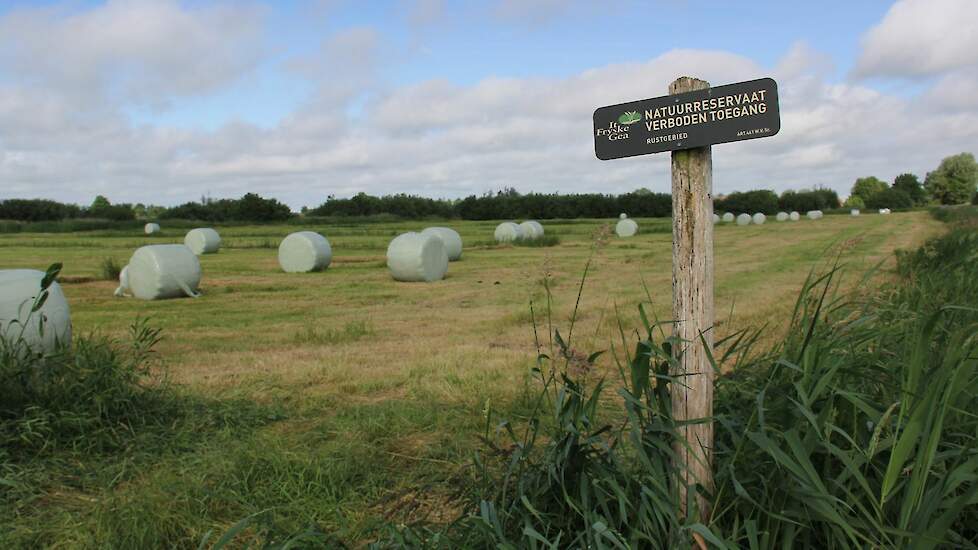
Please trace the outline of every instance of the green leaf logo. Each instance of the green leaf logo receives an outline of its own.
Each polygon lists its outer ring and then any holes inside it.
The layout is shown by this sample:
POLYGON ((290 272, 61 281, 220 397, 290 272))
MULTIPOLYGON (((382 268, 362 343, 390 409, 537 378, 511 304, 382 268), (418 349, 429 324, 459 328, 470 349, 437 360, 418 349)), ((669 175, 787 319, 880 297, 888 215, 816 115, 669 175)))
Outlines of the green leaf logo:
POLYGON ((641 120, 640 114, 636 111, 630 111, 624 113, 618 118, 618 122, 624 125, 628 125, 632 124, 641 120))

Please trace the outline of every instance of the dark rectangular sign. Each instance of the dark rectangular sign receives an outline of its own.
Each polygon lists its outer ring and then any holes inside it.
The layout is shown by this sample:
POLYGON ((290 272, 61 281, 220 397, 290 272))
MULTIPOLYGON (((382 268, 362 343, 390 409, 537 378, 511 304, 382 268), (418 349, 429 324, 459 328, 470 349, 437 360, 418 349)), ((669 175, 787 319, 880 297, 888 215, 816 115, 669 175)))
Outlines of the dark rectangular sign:
POLYGON ((777 83, 772 78, 761 79, 599 108, 593 114, 595 153, 600 160, 608 160, 654 153, 700 147, 714 144, 774 136, 780 129, 777 83))

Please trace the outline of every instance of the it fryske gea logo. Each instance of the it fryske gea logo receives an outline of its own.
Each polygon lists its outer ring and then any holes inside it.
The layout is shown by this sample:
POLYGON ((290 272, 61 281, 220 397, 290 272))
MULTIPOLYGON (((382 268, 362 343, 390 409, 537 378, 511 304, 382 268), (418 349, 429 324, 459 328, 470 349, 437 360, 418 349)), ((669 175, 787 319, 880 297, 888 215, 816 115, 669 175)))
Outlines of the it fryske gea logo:
POLYGON ((636 111, 627 111, 618 117, 617 121, 612 121, 608 123, 608 127, 604 128, 598 128, 596 131, 596 136, 606 136, 609 141, 623 140, 629 138, 628 127, 632 124, 641 121, 641 115, 636 111))

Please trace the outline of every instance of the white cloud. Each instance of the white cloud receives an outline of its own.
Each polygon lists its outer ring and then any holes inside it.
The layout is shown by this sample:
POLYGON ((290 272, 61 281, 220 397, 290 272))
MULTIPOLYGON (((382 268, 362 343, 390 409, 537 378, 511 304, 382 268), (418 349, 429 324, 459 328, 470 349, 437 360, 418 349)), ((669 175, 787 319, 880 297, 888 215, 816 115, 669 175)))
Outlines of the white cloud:
POLYGON ((152 104, 163 102, 175 96, 195 95, 219 89, 252 68, 261 56, 262 10, 242 3, 193 9, 186 8, 175 0, 111 0, 91 10, 78 12, 58 7, 15 9, 0 18, 0 69, 16 75, 20 81, 33 83, 44 88, 66 91, 89 102, 96 98, 152 104))
POLYGON ((882 76, 887 77, 919 77, 935 75, 951 70, 978 64, 978 3, 974 0, 900 0, 893 5, 880 23, 872 28, 864 35, 862 50, 853 73, 858 77, 882 76))

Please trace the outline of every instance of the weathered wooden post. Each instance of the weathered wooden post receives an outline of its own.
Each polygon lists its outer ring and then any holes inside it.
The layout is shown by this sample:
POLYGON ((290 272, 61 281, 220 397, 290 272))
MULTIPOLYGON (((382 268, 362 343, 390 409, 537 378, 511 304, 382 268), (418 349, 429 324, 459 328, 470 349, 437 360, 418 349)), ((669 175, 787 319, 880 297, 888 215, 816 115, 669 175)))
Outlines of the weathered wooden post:
MULTIPOLYGON (((713 438, 712 412, 713 398, 713 370, 708 354, 712 350, 714 317, 712 171, 711 144, 774 136, 780 129, 777 83, 768 78, 711 88, 707 82, 689 77, 681 77, 671 84, 667 96, 598 108, 593 115, 596 157, 607 160, 667 151, 672 151, 673 304, 674 333, 681 343, 671 396, 674 416, 678 422, 704 420, 681 427, 683 441, 676 448, 683 472, 679 487, 703 487, 702 497, 697 499, 696 509, 701 520, 708 521, 711 508, 708 496, 713 490, 712 458, 713 438)), ((680 505, 683 513, 689 510, 688 493, 681 490, 680 505)))
MULTIPOLYGON (((702 147, 672 151, 673 301, 674 333, 682 344, 678 352, 678 363, 672 375, 676 378, 671 391, 673 415, 677 422, 711 418, 713 413, 713 370, 708 354, 713 345, 714 305, 714 255, 713 240, 712 153, 710 144, 702 147)), ((709 421, 681 426, 680 435, 684 441, 676 446, 676 453, 685 468, 679 484, 681 513, 685 513, 689 505, 684 487, 694 487, 698 483, 707 494, 713 491, 712 453, 713 445, 713 423, 709 421)), ((669 86, 670 96, 709 88, 708 82, 688 77, 680 77, 669 86)), ((707 522, 710 504, 704 494, 697 501, 700 518, 707 522)))

